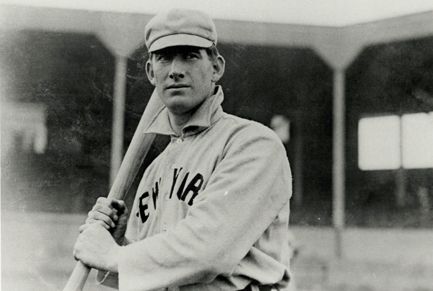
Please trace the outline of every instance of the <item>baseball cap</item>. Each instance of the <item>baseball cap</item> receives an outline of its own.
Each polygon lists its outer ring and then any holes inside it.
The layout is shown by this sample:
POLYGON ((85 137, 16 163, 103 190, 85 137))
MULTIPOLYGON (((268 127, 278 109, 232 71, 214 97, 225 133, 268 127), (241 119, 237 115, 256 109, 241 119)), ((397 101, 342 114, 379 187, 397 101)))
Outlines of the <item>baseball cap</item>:
POLYGON ((145 27, 145 42, 149 52, 153 52, 165 48, 175 46, 193 46, 207 48, 217 43, 217 35, 215 25, 211 18, 206 14, 198 10, 178 9, 172 9, 168 11, 160 13, 155 16, 149 21, 145 27))

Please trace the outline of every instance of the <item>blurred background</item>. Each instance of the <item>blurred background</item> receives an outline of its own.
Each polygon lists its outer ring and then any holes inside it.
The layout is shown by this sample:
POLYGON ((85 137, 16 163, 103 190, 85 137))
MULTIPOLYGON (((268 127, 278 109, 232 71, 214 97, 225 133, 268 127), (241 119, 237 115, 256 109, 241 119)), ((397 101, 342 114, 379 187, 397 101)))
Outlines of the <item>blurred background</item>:
MULTIPOLYGON (((219 37, 219 50, 227 61, 226 72, 221 82, 225 92, 224 108, 227 112, 258 121, 274 129, 285 144, 294 176, 290 231, 294 253, 293 264, 297 290, 433 290, 433 4, 429 1, 384 1, 379 4, 372 1, 272 1, 272 5, 262 0, 213 3, 190 0, 181 5, 202 9, 215 18, 219 37)), ((59 290, 64 286, 75 263, 72 256, 72 247, 78 234, 78 229, 98 196, 106 195, 152 90, 145 76, 144 65, 147 58, 142 36, 144 25, 157 10, 171 6, 170 1, 91 1, 10 1, 2 0, 0 6, 1 187, 1 250, 2 290, 59 290)), ((158 136, 144 165, 164 149, 167 139, 158 136)), ((105 290, 90 279, 85 290, 105 290)))

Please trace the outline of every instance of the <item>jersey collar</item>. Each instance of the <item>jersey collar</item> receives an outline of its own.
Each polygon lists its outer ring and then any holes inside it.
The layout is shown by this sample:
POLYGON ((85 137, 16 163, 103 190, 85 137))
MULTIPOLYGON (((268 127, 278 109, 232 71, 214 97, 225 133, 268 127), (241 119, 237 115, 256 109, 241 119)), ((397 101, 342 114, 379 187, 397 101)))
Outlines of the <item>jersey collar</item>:
MULTIPOLYGON (((221 117, 222 113, 223 113, 221 105, 224 99, 223 91, 221 86, 217 86, 217 90, 215 94, 206 99, 195 112, 190 119, 185 125, 182 130, 182 136, 188 136, 196 134, 208 128, 221 117)), ((171 127, 169 120, 168 109, 164 108, 154 119, 145 131, 145 133, 152 133, 165 135, 176 136, 176 134, 171 127)))

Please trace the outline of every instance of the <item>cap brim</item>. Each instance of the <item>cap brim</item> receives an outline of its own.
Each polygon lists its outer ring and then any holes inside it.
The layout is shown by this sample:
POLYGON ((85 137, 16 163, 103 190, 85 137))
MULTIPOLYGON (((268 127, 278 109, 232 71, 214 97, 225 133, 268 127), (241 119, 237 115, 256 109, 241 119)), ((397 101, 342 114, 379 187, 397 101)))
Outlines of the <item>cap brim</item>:
POLYGON ((178 46, 193 46, 205 48, 211 47, 213 43, 209 40, 195 35, 185 34, 175 34, 171 35, 165 36, 154 41, 151 45, 147 51, 152 52, 159 50, 169 47, 178 46))

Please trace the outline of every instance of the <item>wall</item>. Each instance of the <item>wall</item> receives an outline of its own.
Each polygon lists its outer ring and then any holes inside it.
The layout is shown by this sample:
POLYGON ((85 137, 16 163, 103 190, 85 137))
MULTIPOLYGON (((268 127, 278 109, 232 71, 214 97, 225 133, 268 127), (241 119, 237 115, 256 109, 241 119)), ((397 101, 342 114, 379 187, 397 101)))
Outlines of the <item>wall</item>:
MULTIPOLYGON (((369 278, 370 285, 375 280, 377 286, 384 284, 390 279, 399 277, 404 279, 404 284, 419 284, 426 287, 433 274, 433 251, 431 247, 433 232, 418 230, 348 229, 343 237, 344 260, 336 260, 333 254, 334 244, 334 234, 332 228, 298 227, 291 227, 299 249, 299 255, 296 259, 294 271, 298 278, 298 283, 305 286, 314 281, 323 287, 344 284, 360 285, 369 278)), ((66 282, 75 263, 72 256, 72 248, 78 233, 78 226, 84 222, 85 215, 24 212, 3 212, 1 213, 2 225, 1 235, 2 253, 2 290, 60 290, 66 282)), ((99 290, 92 275, 88 281, 88 290, 99 290)), ((402 289, 384 289, 378 290, 401 290, 402 289)))

